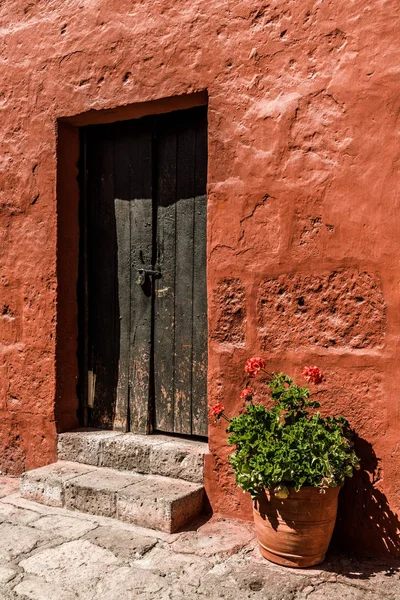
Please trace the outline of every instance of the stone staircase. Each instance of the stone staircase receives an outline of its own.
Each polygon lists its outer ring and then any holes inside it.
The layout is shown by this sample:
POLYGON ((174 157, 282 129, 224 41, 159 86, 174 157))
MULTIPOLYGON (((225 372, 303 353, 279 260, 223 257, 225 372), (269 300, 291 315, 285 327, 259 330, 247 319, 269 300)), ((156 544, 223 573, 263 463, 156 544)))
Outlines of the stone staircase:
POLYGON ((130 523, 171 533, 182 527, 202 512, 204 501, 203 474, 204 454, 208 451, 206 443, 160 435, 146 436, 108 431, 90 430, 80 430, 58 435, 58 461, 50 465, 24 473, 21 479, 21 495, 25 498, 44 504, 118 519, 130 523))

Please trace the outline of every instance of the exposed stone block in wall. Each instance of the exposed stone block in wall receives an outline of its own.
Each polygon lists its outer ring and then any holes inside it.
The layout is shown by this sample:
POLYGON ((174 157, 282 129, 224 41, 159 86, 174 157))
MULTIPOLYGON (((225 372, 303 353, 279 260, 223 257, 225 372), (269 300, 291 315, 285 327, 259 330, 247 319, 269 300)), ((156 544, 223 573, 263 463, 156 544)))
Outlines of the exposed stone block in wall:
POLYGON ((300 346, 316 346, 329 348, 344 347, 361 349, 377 347, 383 343, 385 324, 385 303, 379 278, 375 275, 348 269, 321 275, 285 274, 266 280, 260 287, 258 301, 258 315, 259 333, 262 348, 266 351, 279 351, 300 346))
POLYGON ((36 181, 37 161, 28 162, 23 151, 19 146, 19 135, 29 126, 27 122, 23 123, 17 123, 10 123, 3 136, 3 153, 0 159, 0 204, 0 211, 5 214, 14 215, 22 213, 30 204, 34 204, 40 195, 36 181))
POLYGON ((300 150, 305 154, 316 154, 324 161, 334 161, 339 153, 349 145, 350 140, 346 126, 343 120, 345 109, 332 95, 324 93, 318 93, 302 97, 298 104, 290 129, 290 150, 295 151, 300 150), (325 133, 328 129, 330 133, 329 137, 325 133))
POLYGON ((310 207, 306 205, 295 212, 293 223, 294 225, 292 240, 292 249, 293 256, 303 259, 307 257, 315 257, 322 256, 326 245, 330 243, 331 239, 335 232, 335 226, 328 222, 323 221, 322 217, 318 209, 313 212, 309 211, 310 207))
POLYGON ((239 279, 234 278, 222 280, 218 283, 214 292, 214 313, 216 316, 216 324, 214 330, 211 334, 212 339, 222 343, 224 342, 239 346, 244 345, 245 339, 245 319, 246 315, 244 287, 239 279))
POLYGON ((265 261, 264 254, 271 258, 277 255, 282 242, 283 233, 282 230, 282 219, 279 200, 273 198, 266 192, 261 200, 256 200, 251 208, 247 209, 246 214, 240 220, 240 234, 239 243, 241 247, 241 251, 252 252, 257 256, 262 256, 265 261))
POLYGON ((289 125, 289 135, 288 144, 283 154, 284 168, 282 172, 283 179, 287 185, 294 186, 296 190, 300 188, 314 194, 325 188, 339 166, 348 147, 352 142, 354 134, 352 122, 348 120, 345 107, 333 96, 322 91, 302 96, 296 99, 295 106, 289 125))

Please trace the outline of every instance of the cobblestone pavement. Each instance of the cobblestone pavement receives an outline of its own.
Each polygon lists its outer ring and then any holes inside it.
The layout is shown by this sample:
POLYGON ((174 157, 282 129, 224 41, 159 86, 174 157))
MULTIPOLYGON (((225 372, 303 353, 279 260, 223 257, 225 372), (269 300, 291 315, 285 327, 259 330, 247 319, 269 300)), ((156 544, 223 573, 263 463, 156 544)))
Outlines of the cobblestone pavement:
POLYGON ((319 568, 299 570, 282 568, 265 561, 259 554, 255 544, 252 525, 231 521, 212 520, 198 525, 197 529, 174 534, 165 534, 121 523, 110 519, 47 507, 22 499, 18 491, 18 480, 2 477, 0 481, 0 600, 95 600, 152 600, 260 599, 266 600, 400 600, 400 565, 369 562, 359 563, 340 556, 332 556, 319 568))

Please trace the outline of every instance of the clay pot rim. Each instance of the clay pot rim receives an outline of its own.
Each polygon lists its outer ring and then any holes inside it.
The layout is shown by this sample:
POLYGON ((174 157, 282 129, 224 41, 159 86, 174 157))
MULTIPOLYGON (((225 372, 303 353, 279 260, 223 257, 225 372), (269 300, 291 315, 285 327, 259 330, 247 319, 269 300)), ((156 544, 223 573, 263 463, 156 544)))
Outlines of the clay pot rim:
POLYGON ((274 496, 278 500, 283 500, 288 499, 292 497, 300 498, 304 497, 320 495, 334 495, 338 493, 343 488, 340 485, 332 487, 324 488, 317 486, 302 486, 297 492, 294 487, 289 485, 284 486, 288 489, 289 493, 288 498, 277 498, 272 488, 262 488, 259 495, 264 494, 269 497, 274 496))

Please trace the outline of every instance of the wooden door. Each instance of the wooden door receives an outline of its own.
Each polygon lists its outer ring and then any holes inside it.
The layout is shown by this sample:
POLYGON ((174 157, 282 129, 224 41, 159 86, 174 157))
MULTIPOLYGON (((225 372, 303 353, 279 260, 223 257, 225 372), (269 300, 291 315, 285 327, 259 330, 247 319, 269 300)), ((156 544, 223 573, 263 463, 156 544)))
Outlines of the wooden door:
POLYGON ((206 386, 207 360, 206 249, 206 182, 207 162, 206 109, 204 107, 109 125, 93 126, 82 129, 84 166, 81 265, 83 287, 81 350, 81 372, 84 424, 96 427, 148 433, 153 430, 203 436, 207 435, 207 409, 206 386))

